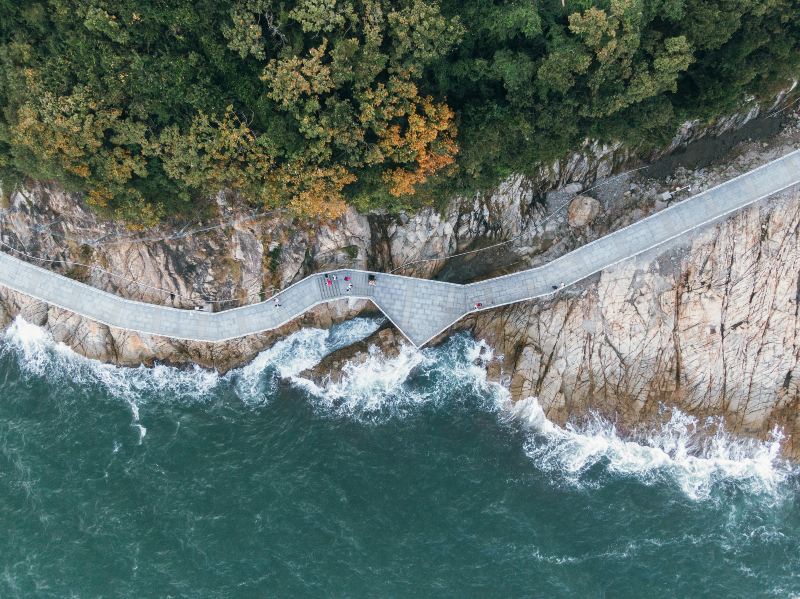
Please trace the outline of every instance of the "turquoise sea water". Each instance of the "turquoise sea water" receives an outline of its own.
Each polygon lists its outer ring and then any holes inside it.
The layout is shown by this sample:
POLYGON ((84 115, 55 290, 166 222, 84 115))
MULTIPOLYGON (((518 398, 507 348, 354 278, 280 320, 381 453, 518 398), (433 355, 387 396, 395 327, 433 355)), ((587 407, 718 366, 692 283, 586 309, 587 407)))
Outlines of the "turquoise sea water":
POLYGON ((224 377, 204 371, 121 369, 79 358, 30 325, 18 320, 0 342, 0 597, 268 597, 272 596, 615 597, 800 597, 800 473, 777 457, 777 443, 744 443, 719 433, 710 437, 696 433, 703 425, 678 412, 666 425, 622 440, 610 424, 598 418, 578 429, 556 427, 544 418, 534 398, 513 406, 472 362, 489 349, 463 336, 423 352, 408 350, 389 362, 377 355, 366 366, 348 373, 342 384, 317 387, 296 375, 333 348, 366 335, 378 325, 374 320, 354 320, 331 331, 305 330, 259 356, 253 363, 224 377))

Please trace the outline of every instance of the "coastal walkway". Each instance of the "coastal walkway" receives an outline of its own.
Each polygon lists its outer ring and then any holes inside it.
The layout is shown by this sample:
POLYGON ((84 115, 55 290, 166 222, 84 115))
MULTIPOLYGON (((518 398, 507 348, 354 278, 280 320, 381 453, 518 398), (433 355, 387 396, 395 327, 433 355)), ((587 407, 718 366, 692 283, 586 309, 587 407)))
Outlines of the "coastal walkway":
POLYGON ((562 283, 569 286, 603 269, 640 254, 718 220, 744 207, 800 183, 800 149, 674 205, 575 250, 539 267, 466 285, 349 269, 311 275, 276 294, 281 306, 276 306, 273 298, 260 303, 215 313, 173 308, 125 299, 28 263, 0 251, 0 284, 22 293, 113 327, 174 338, 210 342, 219 342, 277 328, 318 304, 352 297, 370 300, 416 346, 422 346, 468 313, 549 295, 562 283))

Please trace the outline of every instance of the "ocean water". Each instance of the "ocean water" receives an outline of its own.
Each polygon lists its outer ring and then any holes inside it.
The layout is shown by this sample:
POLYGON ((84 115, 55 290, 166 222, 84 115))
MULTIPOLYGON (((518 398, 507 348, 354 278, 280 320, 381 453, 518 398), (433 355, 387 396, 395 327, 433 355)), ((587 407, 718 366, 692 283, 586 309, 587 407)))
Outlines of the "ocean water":
POLYGON ((380 323, 360 318, 327 331, 304 329, 227 376, 199 370, 117 368, 80 358, 32 325, 17 319, 0 341, 0 597, 403 597, 407 596, 476 597, 800 597, 800 470, 779 458, 780 433, 767 443, 742 442, 678 412, 665 424, 623 439, 606 420, 595 418, 580 427, 558 427, 546 419, 534 397, 512 405, 503 389, 488 382, 474 359, 490 355, 490 348, 463 335, 421 352, 408 348, 391 361, 377 354, 338 384, 316 385, 298 375, 333 349, 370 334, 380 323))

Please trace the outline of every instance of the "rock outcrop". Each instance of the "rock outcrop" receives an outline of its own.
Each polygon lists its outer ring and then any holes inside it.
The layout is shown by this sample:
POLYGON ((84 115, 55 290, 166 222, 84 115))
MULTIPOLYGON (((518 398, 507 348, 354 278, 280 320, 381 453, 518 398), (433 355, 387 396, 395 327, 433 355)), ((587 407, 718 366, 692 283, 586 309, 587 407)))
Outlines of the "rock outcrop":
POLYGON ((300 373, 300 377, 323 383, 328 381, 339 382, 343 373, 345 364, 356 368, 366 362, 372 354, 378 353, 385 358, 392 358, 397 356, 404 341, 401 334, 394 329, 384 326, 374 333, 367 339, 352 344, 338 351, 328 355, 313 367, 300 373))
POLYGON ((574 198, 570 203, 567 210, 567 220, 570 227, 577 228, 584 227, 592 223, 601 211, 601 205, 599 201, 591 196, 579 195, 574 198))

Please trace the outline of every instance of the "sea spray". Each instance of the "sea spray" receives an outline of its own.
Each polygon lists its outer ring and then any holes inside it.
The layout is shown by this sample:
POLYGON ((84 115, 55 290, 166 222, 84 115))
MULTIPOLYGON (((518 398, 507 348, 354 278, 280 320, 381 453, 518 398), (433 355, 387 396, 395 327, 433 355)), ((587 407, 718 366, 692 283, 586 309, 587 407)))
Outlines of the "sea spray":
POLYGON ((733 482, 758 494, 776 494, 795 469, 779 457, 780 435, 776 432, 768 442, 736 438, 717 425, 710 427, 675 409, 666 423, 622 438, 611 423, 594 414, 579 427, 571 424, 561 427, 548 420, 535 397, 513 403, 506 389, 488 380, 484 364, 493 359, 491 347, 464 334, 456 335, 438 347, 419 350, 405 344, 397 356, 388 358, 372 347, 365 363, 345 366, 339 381, 312 382, 299 375, 333 351, 367 337, 381 325, 380 319, 358 318, 326 330, 309 328, 299 331, 260 353, 252 362, 221 377, 217 372, 196 367, 184 369, 167 366, 124 368, 81 357, 42 329, 17 318, 5 333, 0 351, 4 355, 13 352, 23 373, 61 385, 89 389, 99 386, 128 405, 141 441, 146 433, 141 413, 149 401, 203 402, 218 398, 221 387, 232 389, 243 404, 256 407, 268 405, 282 379, 305 391, 309 401, 319 414, 368 422, 405 417, 427 407, 450 411, 457 403, 472 402, 480 411, 496 413, 502 423, 524 428, 524 450, 535 467, 569 484, 586 487, 601 484, 609 477, 630 476, 645 484, 674 483, 690 499, 708 499, 714 489, 733 482))
POLYGON ((215 396, 220 385, 232 385, 241 399, 247 403, 261 403, 274 392, 275 379, 290 377, 316 364, 329 353, 365 337, 377 330, 383 320, 374 318, 356 318, 326 330, 311 328, 303 329, 278 342, 262 352, 246 366, 233 370, 221 377, 216 371, 199 367, 182 368, 159 364, 152 367, 141 366, 133 368, 108 364, 81 356, 64 344, 54 340, 48 331, 17 317, 4 333, 0 347, 0 355, 14 353, 21 369, 26 375, 42 378, 56 384, 70 384, 77 388, 103 387, 111 396, 126 400, 130 404, 134 417, 138 418, 138 405, 150 399, 180 401, 204 401, 215 396))
POLYGON ((752 493, 777 496, 785 482, 796 470, 790 463, 780 458, 780 435, 776 430, 769 441, 738 438, 727 433, 718 421, 711 420, 704 422, 673 408, 668 421, 622 438, 613 424, 595 413, 580 427, 569 424, 562 428, 548 420, 537 400, 533 397, 506 405, 507 412, 530 431, 524 450, 539 469, 558 475, 560 479, 578 486, 602 484, 603 480, 620 476, 633 477, 648 485, 664 482, 677 484, 687 497, 698 500, 711 498, 713 489, 733 482, 752 493), (602 475, 597 476, 598 467, 602 475))
POLYGON ((485 408, 494 405, 495 394, 506 394, 502 386, 487 381, 485 368, 478 365, 493 358, 487 343, 475 341, 465 335, 456 335, 439 347, 419 350, 408 344, 403 344, 398 355, 386 358, 375 345, 369 348, 367 359, 361 362, 345 364, 338 379, 315 382, 296 375, 289 379, 308 393, 315 407, 322 413, 368 421, 403 417, 428 404, 448 409, 455 402, 469 399, 483 403, 485 408))
POLYGON ((151 367, 141 366, 134 368, 116 366, 80 356, 63 343, 55 342, 48 332, 18 317, 5 332, 0 352, 6 355, 10 350, 16 354, 21 369, 26 375, 39 377, 60 385, 68 384, 78 388, 102 387, 112 396, 134 401, 158 396, 182 400, 201 400, 210 396, 221 378, 215 371, 195 367, 183 369, 162 365, 151 367))
POLYGON ((261 404, 267 401, 274 393, 279 379, 291 379, 301 372, 316 365, 326 356, 336 350, 366 338, 380 327, 384 320, 376 318, 356 318, 326 330, 314 328, 305 328, 281 340, 262 352, 250 363, 240 368, 233 370, 226 376, 226 380, 232 382, 240 399, 249 404, 261 404))
POLYGON ((351 363, 345 364, 341 376, 337 382, 325 381, 319 384, 299 376, 292 376, 291 380, 295 386, 305 389, 313 399, 316 408, 327 413, 353 417, 391 413, 397 416, 397 410, 404 406, 410 407, 424 402, 426 398, 405 385, 412 371, 424 361, 423 353, 409 345, 404 345, 397 356, 387 359, 374 346, 368 349, 369 355, 365 361, 357 364, 351 363))

